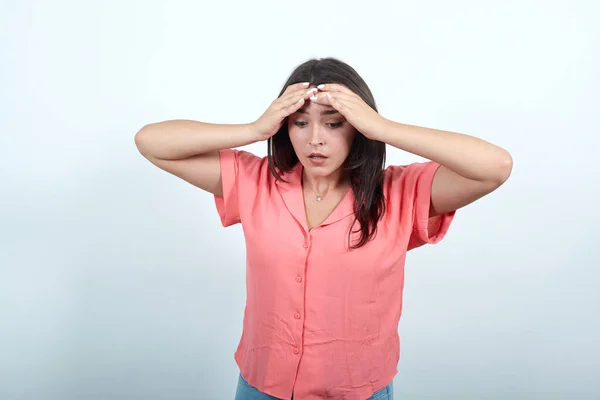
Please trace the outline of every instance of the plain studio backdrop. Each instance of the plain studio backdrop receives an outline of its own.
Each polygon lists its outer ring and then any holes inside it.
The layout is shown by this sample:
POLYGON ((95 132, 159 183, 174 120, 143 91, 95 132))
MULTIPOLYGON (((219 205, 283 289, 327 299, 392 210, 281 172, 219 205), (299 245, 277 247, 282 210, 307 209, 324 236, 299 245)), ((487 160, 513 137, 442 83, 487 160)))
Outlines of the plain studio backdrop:
MULTIPOLYGON (((172 1, 2 1, 0 10, 0 399, 5 400, 233 399, 239 372, 232 357, 240 337, 245 300, 245 249, 241 227, 221 228, 212 196, 154 167, 137 152, 133 136, 146 123, 178 118, 224 123, 253 122, 268 107, 295 66, 312 57, 336 56, 354 67, 370 85, 382 115, 399 122, 470 134, 507 148, 514 157, 513 175, 498 191, 459 212, 444 242, 408 253, 404 313, 400 323, 401 355, 395 387, 396 399, 600 399, 600 245, 599 176, 600 4, 596 1, 374 1, 232 2, 172 1)), ((407 164, 420 158, 388 146, 388 164, 407 164)), ((244 148, 266 156, 265 142, 244 148)))

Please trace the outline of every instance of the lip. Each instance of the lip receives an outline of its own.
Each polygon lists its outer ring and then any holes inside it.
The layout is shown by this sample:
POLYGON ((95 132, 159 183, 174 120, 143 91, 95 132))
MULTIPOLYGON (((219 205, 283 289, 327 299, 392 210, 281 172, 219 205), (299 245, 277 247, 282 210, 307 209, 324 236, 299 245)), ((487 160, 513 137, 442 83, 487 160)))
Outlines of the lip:
POLYGON ((326 162, 328 158, 324 155, 320 153, 312 153, 306 158, 314 165, 324 165, 326 162), (319 159, 311 158, 313 156, 317 156, 324 157, 319 159))

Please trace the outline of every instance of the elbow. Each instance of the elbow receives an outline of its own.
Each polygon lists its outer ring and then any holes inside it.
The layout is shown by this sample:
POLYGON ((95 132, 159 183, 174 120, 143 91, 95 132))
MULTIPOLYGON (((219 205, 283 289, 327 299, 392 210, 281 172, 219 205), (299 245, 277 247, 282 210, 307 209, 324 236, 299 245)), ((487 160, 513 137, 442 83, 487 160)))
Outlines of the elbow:
POLYGON ((146 156, 148 152, 148 143, 149 129, 150 125, 145 125, 135 134, 134 138, 134 142, 139 152, 144 156, 146 156))
POLYGON ((501 159, 498 164, 497 169, 495 180, 498 185, 499 186, 505 183, 511 175, 513 166, 513 158, 509 152, 505 151, 504 155, 501 159))

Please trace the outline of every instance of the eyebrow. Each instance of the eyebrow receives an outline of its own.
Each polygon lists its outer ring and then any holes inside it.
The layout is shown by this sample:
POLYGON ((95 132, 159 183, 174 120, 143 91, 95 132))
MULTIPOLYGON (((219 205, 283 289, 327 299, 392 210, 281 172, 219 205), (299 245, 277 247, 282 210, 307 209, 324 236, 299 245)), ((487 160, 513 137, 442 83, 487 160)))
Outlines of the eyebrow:
MULTIPOLYGON (((321 115, 329 115, 338 114, 338 111, 334 109, 326 109, 321 112, 321 115)), ((306 114, 307 113, 305 109, 303 108, 301 108, 297 110, 296 113, 302 113, 306 114)))

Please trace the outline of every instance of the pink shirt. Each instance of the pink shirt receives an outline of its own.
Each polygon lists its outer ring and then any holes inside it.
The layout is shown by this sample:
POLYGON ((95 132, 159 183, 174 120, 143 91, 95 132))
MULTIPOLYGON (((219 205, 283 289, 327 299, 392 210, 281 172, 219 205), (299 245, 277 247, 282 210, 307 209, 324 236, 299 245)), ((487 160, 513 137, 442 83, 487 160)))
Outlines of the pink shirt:
POLYGON ((379 223, 376 238, 357 250, 347 250, 348 231, 353 220, 353 194, 351 190, 322 224, 308 232, 301 182, 302 167, 300 163, 289 173, 281 175, 288 183, 278 181, 270 174, 267 158, 260 158, 246 151, 226 149, 220 151, 223 196, 214 196, 223 227, 241 222, 245 238, 247 254, 246 277, 246 303, 242 335, 234 357, 242 375, 250 384, 263 392, 281 399, 290 399, 293 391, 295 400, 313 400, 329 398, 352 400, 363 400, 390 383, 398 371, 399 351, 398 325, 401 313, 406 251, 430 243, 437 243, 446 234, 455 212, 429 218, 430 192, 433 176, 440 164, 432 162, 414 163, 407 166, 390 166, 385 169, 384 190, 387 212, 379 223))

